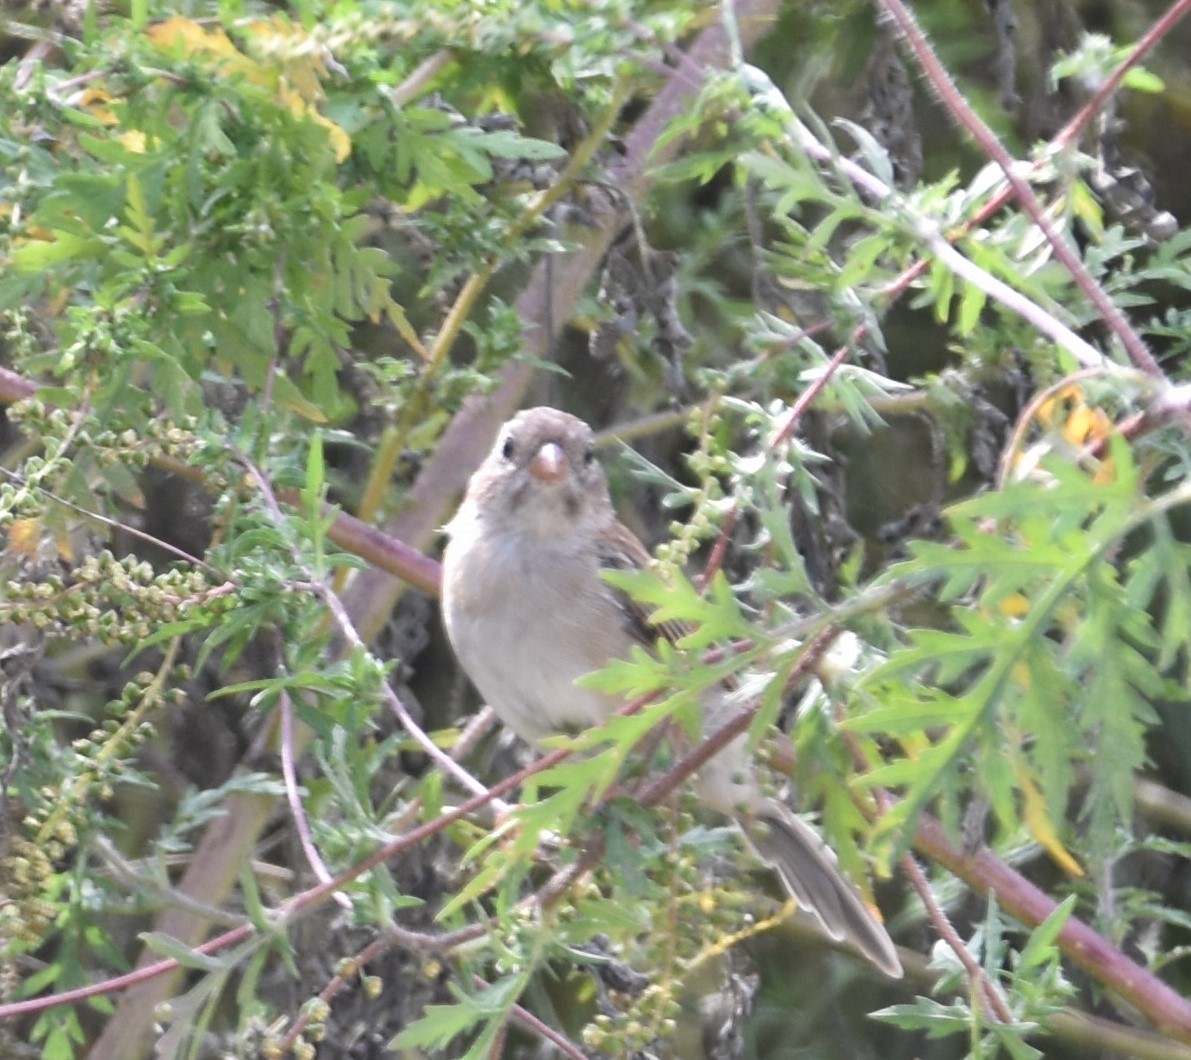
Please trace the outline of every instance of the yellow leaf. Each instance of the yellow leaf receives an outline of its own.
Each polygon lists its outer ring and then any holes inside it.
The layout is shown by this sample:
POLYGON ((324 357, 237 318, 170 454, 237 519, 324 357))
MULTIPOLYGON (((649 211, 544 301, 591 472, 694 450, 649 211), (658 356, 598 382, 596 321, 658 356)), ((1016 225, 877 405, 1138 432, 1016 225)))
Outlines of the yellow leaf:
POLYGON ((119 143, 132 153, 145 153, 147 142, 145 134, 139 130, 130 130, 118 135, 117 139, 119 143))
POLYGON ((309 103, 322 98, 321 80, 326 74, 326 47, 302 28, 291 23, 280 14, 269 19, 253 21, 246 28, 253 38, 250 43, 252 53, 257 57, 283 69, 290 85, 309 103))
POLYGON ((298 388, 286 376, 279 376, 275 381, 275 395, 279 404, 284 408, 314 423, 322 424, 327 422, 327 418, 322 409, 304 396, 298 388))
POLYGON ((178 51, 187 56, 198 54, 217 55, 233 59, 244 58, 222 29, 209 30, 191 19, 176 15, 149 26, 145 32, 151 41, 161 47, 178 51))
POLYGON ((1069 188, 1072 211, 1076 217, 1080 218, 1090 231, 1094 242, 1100 242, 1104 234, 1103 213, 1100 205, 1085 184, 1080 181, 1074 181, 1069 188))
POLYGON ((86 88, 71 101, 77 108, 86 110, 106 125, 113 125, 117 123, 117 117, 105 104, 111 101, 112 97, 103 87, 94 85, 86 88))
POLYGON ((1013 593, 1000 601, 999 606, 1001 613, 1010 618, 1018 618, 1028 613, 1030 609, 1030 602, 1022 593, 1013 593))
POLYGON ((1064 425, 1063 431, 1065 439, 1076 446, 1104 439, 1111 430, 1111 423, 1103 410, 1080 403, 1072 409, 1071 413, 1064 425))
POLYGON ((148 27, 145 32, 151 41, 164 49, 178 52, 190 58, 204 57, 219 60, 216 64, 222 72, 236 72, 255 84, 270 84, 271 76, 241 52, 222 29, 209 30, 192 20, 179 16, 172 16, 148 27))
POLYGON ((42 315, 48 317, 56 317, 62 314, 67 307, 73 292, 72 288, 64 286, 54 291, 48 298, 42 315))
POLYGON ((915 760, 931 748, 931 743, 928 737, 924 735, 907 734, 898 740, 906 758, 915 760))
POLYGON ((1076 445, 1081 444, 1086 438, 1091 424, 1091 411, 1086 405, 1081 405, 1072 410, 1063 427, 1063 433, 1066 440, 1076 445))
POLYGON ((1032 673, 1028 665, 1022 661, 1018 661, 1012 665, 1011 672, 1014 681, 1022 688, 1027 691, 1032 688, 1032 673))
POLYGON ((13 203, 0 203, 0 221, 7 221, 17 229, 23 231, 23 235, 10 235, 10 245, 18 246, 29 240, 52 242, 55 238, 54 232, 36 224, 27 224, 22 227, 23 216, 13 203))
POLYGON ((1053 829, 1043 796, 1031 778, 1020 765, 1017 770, 1019 784, 1025 804, 1025 821, 1027 828, 1036 841, 1042 846, 1057 865, 1072 876, 1081 877, 1085 874, 1080 865, 1064 847, 1053 829))
POLYGON ((14 521, 10 526, 8 534, 9 546, 12 552, 28 556, 34 556, 37 552, 40 539, 41 527, 40 519, 23 519, 14 521))
POLYGON ((1093 482, 1097 485, 1108 485, 1115 481, 1115 466, 1111 458, 1105 458, 1099 464, 1093 476, 1093 482))
POLYGON ((278 95, 281 102, 287 106, 295 117, 305 117, 324 127, 327 131, 337 162, 344 162, 351 153, 351 139, 343 129, 320 113, 297 92, 290 87, 283 78, 278 87, 278 95))
POLYGON ((209 30, 190 19, 174 16, 148 27, 146 33, 155 44, 193 58, 216 59, 214 64, 222 74, 235 73, 253 84, 275 88, 278 102, 296 116, 308 118, 326 129, 337 161, 341 163, 351 155, 351 139, 342 128, 319 112, 314 105, 322 96, 320 78, 325 72, 324 48, 303 31, 277 19, 250 23, 246 29, 255 36, 254 58, 240 51, 222 29, 209 30))
POLYGON ((351 141, 349 136, 342 128, 325 116, 317 112, 312 112, 311 117, 319 124, 327 129, 331 145, 338 163, 344 162, 351 154, 351 141))
POLYGON ((74 562, 74 551, 68 533, 64 527, 54 532, 54 539, 55 549, 60 559, 68 564, 74 562))

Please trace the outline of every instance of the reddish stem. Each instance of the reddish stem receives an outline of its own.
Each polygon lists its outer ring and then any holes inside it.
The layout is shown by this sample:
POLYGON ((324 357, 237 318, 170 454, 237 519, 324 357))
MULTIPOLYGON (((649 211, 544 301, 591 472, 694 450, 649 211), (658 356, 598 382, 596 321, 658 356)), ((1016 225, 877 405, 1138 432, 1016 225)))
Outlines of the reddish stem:
MULTIPOLYGON (((1080 919, 1069 917, 1057 939, 1063 952, 1092 975, 1100 984, 1131 1002, 1164 1033, 1191 1044, 1191 1003, 1151 972, 1133 962, 1080 919)), ((919 816, 914 841, 915 849, 958 876, 980 894, 995 893, 1000 906, 1021 922, 1033 926, 1042 923, 1056 908, 1055 901, 986 849, 966 854, 950 841, 940 823, 928 814, 919 816)))
POLYGON ((882 6, 896 24, 938 96, 963 128, 973 137, 984 152, 1002 171, 1020 205, 1046 238, 1056 259, 1066 268, 1078 287, 1095 307, 1106 324, 1122 343, 1134 365, 1148 374, 1163 378, 1164 373, 1136 331, 1107 293, 1090 274, 1074 249, 1057 230, 1028 183, 1019 172, 1018 164, 989 127, 982 121, 959 91, 926 39, 906 5, 900 0, 879 0, 882 6))
POLYGON ((1129 70, 1138 65, 1191 9, 1191 0, 1177 0, 1150 28, 1140 39, 1126 58, 1098 87, 1090 98, 1053 139, 1055 146, 1067 146, 1074 142, 1111 95, 1117 91, 1129 70))

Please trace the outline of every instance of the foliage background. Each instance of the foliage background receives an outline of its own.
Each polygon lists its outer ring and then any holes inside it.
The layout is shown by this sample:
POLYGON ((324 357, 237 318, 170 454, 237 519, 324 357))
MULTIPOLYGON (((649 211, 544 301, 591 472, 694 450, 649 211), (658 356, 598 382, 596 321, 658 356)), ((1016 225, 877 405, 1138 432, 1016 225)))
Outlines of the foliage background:
POLYGON ((1191 1056, 1186 976, 1188 784, 1188 248, 1186 3, 917 3, 876 3, 419 3, 193 4, 170 10, 133 4, 14 8, 4 14, 0 122, 0 522, 0 710, 0 1049, 12 1056, 540 1056, 1191 1056), (436 614, 435 532, 502 420, 526 402, 558 403, 605 429, 607 463, 623 517, 656 549, 664 579, 635 590, 698 630, 682 654, 617 667, 602 678, 649 706, 591 739, 589 753, 538 761, 470 720, 477 705, 444 645, 436 614), (748 672, 758 695, 751 725, 778 780, 793 783, 855 878, 871 882, 908 966, 904 983, 888 983, 783 919, 774 884, 683 793, 684 762, 659 745, 634 766, 633 744, 727 670, 748 672))

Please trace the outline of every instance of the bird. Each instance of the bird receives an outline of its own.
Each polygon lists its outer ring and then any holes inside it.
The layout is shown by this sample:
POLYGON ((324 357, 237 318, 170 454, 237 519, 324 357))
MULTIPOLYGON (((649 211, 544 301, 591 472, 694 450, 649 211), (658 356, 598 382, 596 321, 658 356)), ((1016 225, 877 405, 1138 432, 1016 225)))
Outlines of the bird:
MULTIPOLYGON (((442 611, 447 634, 462 668, 503 724, 532 746, 552 736, 599 726, 626 704, 611 693, 576 684, 576 680, 628 655, 636 644, 655 649, 659 636, 681 636, 672 626, 650 624, 649 612, 600 576, 603 569, 648 570, 653 560, 641 541, 616 517, 590 425, 563 410, 541 406, 517 412, 501 429, 491 450, 471 477, 457 512, 444 528, 447 539, 442 558, 442 611)), ((897 951, 885 928, 840 869, 837 858, 819 834, 786 805, 762 792, 747 760, 746 737, 742 733, 701 768, 695 783, 701 805, 735 820, 760 857, 773 868, 798 905, 815 917, 832 940, 850 942, 881 971, 896 979, 903 974, 897 951)), ((727 692, 718 690, 704 718, 723 724, 727 692)))

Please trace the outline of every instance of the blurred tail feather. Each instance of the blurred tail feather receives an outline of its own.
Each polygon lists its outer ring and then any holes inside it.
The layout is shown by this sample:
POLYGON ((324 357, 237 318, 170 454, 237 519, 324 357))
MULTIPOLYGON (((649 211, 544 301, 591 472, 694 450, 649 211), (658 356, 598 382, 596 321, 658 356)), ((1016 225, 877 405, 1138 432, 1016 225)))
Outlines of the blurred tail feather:
POLYGON ((903 971, 895 947, 887 932, 839 869, 835 855, 812 828, 778 802, 767 800, 754 816, 740 823, 762 858, 776 869, 788 890, 800 906, 813 913, 833 939, 851 942, 877 967, 893 978, 901 978, 903 971))

